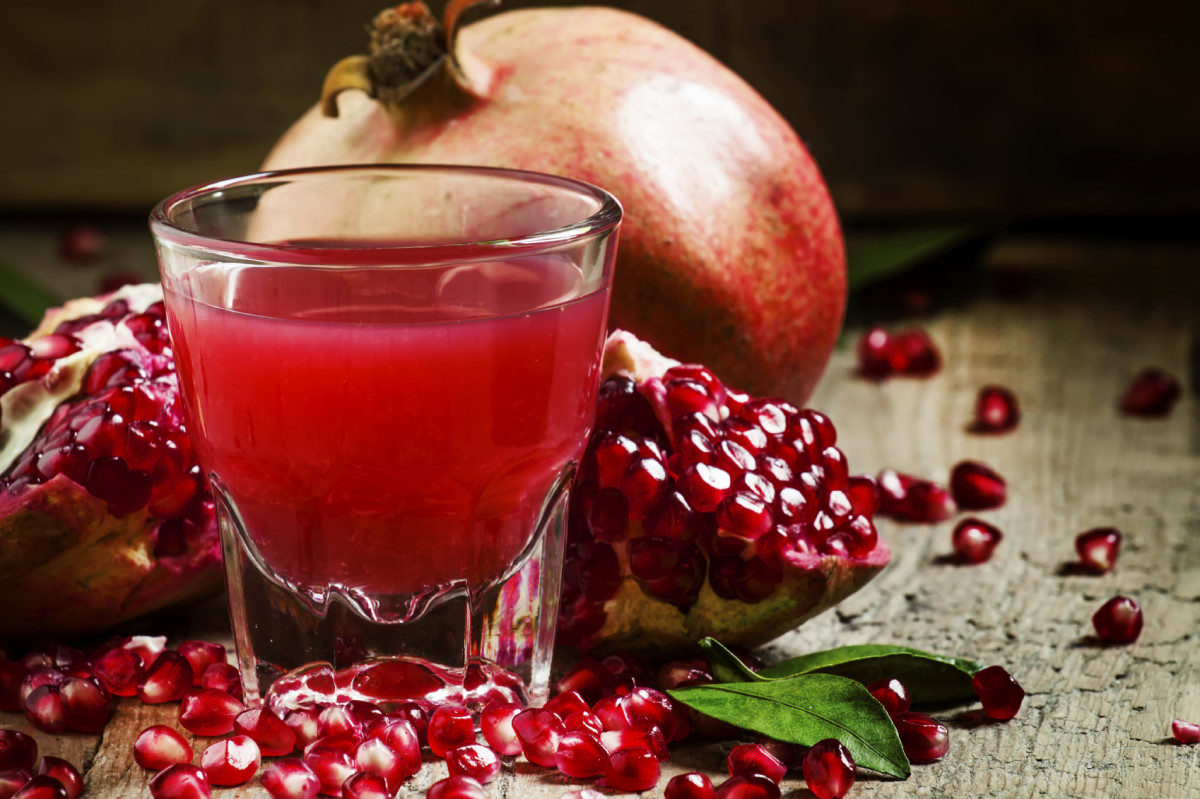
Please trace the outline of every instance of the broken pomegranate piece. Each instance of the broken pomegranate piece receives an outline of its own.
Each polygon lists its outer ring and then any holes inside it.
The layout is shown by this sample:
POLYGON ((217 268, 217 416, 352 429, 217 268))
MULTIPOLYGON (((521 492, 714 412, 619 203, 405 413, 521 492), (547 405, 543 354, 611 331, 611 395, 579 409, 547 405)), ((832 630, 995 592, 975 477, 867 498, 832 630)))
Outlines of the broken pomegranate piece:
POLYGON ((780 399, 748 397, 726 387, 707 368, 669 360, 629 334, 617 330, 606 343, 596 425, 574 483, 569 520, 558 641, 586 648, 668 651, 693 645, 697 638, 710 634, 727 644, 760 645, 843 599, 876 574, 891 556, 875 530, 869 483, 849 475, 844 454, 836 447, 836 429, 825 414, 797 408, 780 399))

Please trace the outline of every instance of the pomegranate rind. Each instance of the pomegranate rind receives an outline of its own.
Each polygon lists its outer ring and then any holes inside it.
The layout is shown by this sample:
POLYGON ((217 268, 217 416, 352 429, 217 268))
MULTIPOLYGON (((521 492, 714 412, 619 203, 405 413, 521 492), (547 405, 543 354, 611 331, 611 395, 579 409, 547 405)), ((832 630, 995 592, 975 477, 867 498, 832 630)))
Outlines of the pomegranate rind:
MULTIPOLYGON (((0 489, 0 608, 0 634, 13 637, 67 636, 93 633, 145 614, 201 600, 216 593, 221 587, 221 551, 215 521, 197 526, 180 555, 156 557, 153 552, 160 520, 143 508, 118 518, 109 513, 107 504, 61 473, 41 484, 23 487, 14 492, 0 489)), ((63 359, 43 380, 21 384, 5 393, 5 434, 17 420, 9 412, 16 400, 23 400, 21 436, 37 430, 59 404, 75 396, 90 363, 108 350, 138 344, 123 326, 100 323, 81 331, 82 351, 63 359)), ((52 333, 61 322, 97 313, 114 299, 124 299, 136 313, 163 297, 158 284, 128 286, 113 294, 75 299, 47 311, 40 325, 25 341, 52 333)), ((33 439, 27 441, 13 445, 23 450, 33 439)))

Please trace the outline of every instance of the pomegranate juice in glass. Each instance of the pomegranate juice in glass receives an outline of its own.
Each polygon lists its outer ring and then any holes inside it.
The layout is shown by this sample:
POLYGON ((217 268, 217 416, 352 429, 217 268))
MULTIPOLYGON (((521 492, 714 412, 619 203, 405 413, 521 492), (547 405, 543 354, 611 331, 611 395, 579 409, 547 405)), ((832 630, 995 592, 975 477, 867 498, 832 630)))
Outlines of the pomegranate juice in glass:
POLYGON ((584 183, 534 173, 466 167, 387 166, 323 168, 247 176, 186 190, 163 201, 151 216, 188 426, 217 501, 234 633, 246 694, 283 709, 304 692, 379 701, 435 696, 476 705, 493 697, 540 702, 546 697, 558 595, 568 485, 591 429, 621 210, 611 195, 584 183))

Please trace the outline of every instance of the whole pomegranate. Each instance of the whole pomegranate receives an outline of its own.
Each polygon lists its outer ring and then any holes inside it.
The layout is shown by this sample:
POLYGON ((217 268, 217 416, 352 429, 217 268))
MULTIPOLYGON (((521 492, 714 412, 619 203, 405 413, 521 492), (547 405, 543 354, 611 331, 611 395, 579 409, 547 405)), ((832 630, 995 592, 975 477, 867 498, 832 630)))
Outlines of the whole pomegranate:
POLYGON ((345 58, 328 74, 321 102, 290 127, 265 160, 264 170, 348 163, 410 162, 470 164, 550 172, 591 182, 617 195, 625 210, 612 305, 613 324, 634 330, 660 349, 690 361, 707 362, 740 387, 804 402, 822 373, 841 327, 846 292, 844 248, 833 204, 813 160, 789 125, 748 85, 713 58, 675 34, 639 16, 601 6, 515 10, 463 25, 462 19, 495 2, 451 0, 441 27, 423 3, 403 3, 376 16, 370 36, 370 55, 345 58))
POLYGON ((825 415, 776 399, 754 398, 725 386, 707 367, 668 360, 628 333, 616 331, 607 339, 596 425, 576 478, 569 517, 558 640, 590 649, 626 648, 659 654, 691 645, 707 634, 727 643, 755 647, 792 628, 857 590, 887 564, 891 552, 878 536, 872 519, 880 498, 873 478, 849 475, 845 456, 836 446, 836 429, 825 415))
POLYGON ((139 285, 100 297, 74 300, 48 312, 37 330, 23 341, 0 340, 0 637, 85 634, 148 612, 203 597, 220 587, 220 552, 213 505, 183 426, 177 383, 159 285, 139 285))

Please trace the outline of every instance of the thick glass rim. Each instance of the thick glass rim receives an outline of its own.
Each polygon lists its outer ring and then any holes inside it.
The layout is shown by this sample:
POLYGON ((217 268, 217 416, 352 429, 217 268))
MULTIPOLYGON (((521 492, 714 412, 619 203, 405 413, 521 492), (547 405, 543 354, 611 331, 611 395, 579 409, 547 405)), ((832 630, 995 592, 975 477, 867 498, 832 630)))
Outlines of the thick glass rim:
POLYGON ((155 236, 174 245, 222 258, 266 262, 311 262, 315 253, 332 253, 345 248, 334 243, 295 245, 254 241, 243 238, 225 238, 199 233, 177 224, 172 218, 171 212, 183 203, 232 188, 274 181, 292 181, 313 175, 344 174, 376 174, 445 173, 455 176, 474 176, 528 184, 535 183, 569 191, 599 201, 596 212, 568 225, 504 239, 432 244, 381 245, 364 247, 380 263, 414 263, 427 259, 443 261, 457 252, 468 260, 535 252, 615 231, 622 219, 623 211, 617 198, 602 188, 580 180, 526 170, 493 167, 444 164, 349 164, 266 171, 217 180, 186 188, 163 199, 151 211, 149 222, 155 236))

